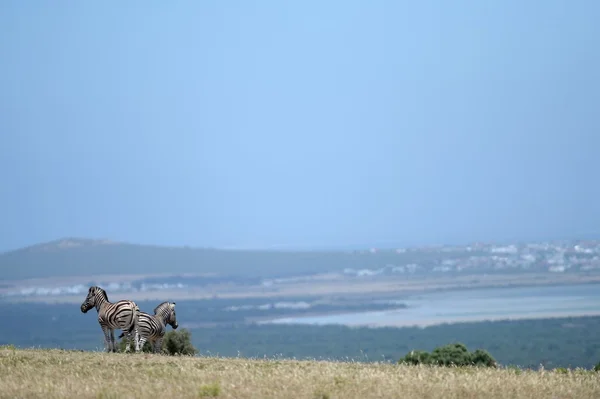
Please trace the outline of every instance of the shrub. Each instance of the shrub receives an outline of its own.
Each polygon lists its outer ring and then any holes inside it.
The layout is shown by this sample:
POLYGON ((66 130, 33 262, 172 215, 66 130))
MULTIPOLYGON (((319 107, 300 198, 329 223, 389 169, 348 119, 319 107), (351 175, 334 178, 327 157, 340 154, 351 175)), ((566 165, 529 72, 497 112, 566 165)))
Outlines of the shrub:
MULTIPOLYGON (((191 333, 186 329, 179 330, 173 330, 166 332, 162 344, 162 348, 161 352, 170 355, 194 355, 198 352, 191 342, 191 333)), ((124 353, 127 343, 127 338, 123 337, 119 343, 119 351, 124 353)), ((142 349, 143 352, 149 353, 153 353, 153 347, 147 340, 142 349)), ((133 344, 130 353, 135 353, 133 346, 133 344)))
POLYGON ((597 372, 600 372, 600 362, 597 364, 596 365, 593 370, 597 372))
POLYGON ((430 355, 428 352, 422 351, 410 351, 402 360, 401 358, 401 362, 414 365, 423 364, 429 364, 429 360, 430 355))
POLYGON ((497 367, 497 363, 490 353, 484 350, 478 349, 473 352, 471 356, 471 360, 475 366, 493 367, 497 367))
POLYGON ((185 329, 177 330, 168 331, 165 335, 163 342, 163 351, 170 355, 188 355, 193 356, 198 352, 196 348, 192 345, 191 340, 191 334, 189 330, 185 329))
POLYGON ((448 366, 452 365, 461 366, 469 365, 471 362, 471 355, 465 345, 460 343, 455 343, 440 347, 435 348, 431 354, 430 358, 430 362, 437 365, 448 366))
POLYGON ((430 354, 424 351, 412 351, 399 360, 398 363, 416 365, 420 364, 444 366, 469 366, 492 367, 497 367, 497 363, 493 357, 485 350, 478 349, 471 353, 463 343, 454 343, 448 345, 435 348, 430 354))

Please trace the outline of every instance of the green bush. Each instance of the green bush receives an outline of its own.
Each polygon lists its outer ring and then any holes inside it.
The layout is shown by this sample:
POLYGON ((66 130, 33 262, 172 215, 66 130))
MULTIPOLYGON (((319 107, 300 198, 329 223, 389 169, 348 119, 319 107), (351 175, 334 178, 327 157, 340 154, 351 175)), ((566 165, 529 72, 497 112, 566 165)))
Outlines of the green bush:
POLYGON ((191 334, 189 330, 185 329, 179 330, 173 330, 166 333, 163 342, 163 351, 170 355, 187 355, 194 356, 198 352, 196 348, 192 345, 191 340, 191 334))
POLYGON ((465 345, 460 343, 455 343, 440 347, 435 348, 431 354, 430 361, 434 364, 445 366, 449 366, 453 365, 460 366, 469 365, 471 360, 471 355, 465 345))
POLYGON ((471 359, 472 363, 476 366, 493 367, 497 367, 497 363, 490 353, 484 350, 478 349, 471 354, 471 359))
POLYGON ((411 351, 403 358, 401 362, 408 364, 414 365, 423 364, 429 364, 429 361, 430 355, 428 352, 424 351, 411 351))
POLYGON ((398 363, 416 365, 421 364, 443 366, 468 366, 491 367, 497 367, 497 363, 493 357, 485 350, 478 349, 473 352, 469 352, 466 346, 461 343, 455 343, 435 348, 431 353, 423 351, 412 351, 399 360, 398 363))
POLYGON ((600 362, 597 364, 596 365, 593 370, 597 372, 600 372, 600 362))
MULTIPOLYGON (((185 329, 178 330, 173 330, 166 332, 162 344, 162 353, 170 355, 194 355, 198 352, 191 342, 191 334, 189 330, 185 329)), ((153 347, 147 340, 142 348, 142 352, 153 353, 153 347)), ((124 353, 127 344, 127 340, 124 336, 119 343, 119 351, 124 353)), ((133 345, 129 353, 135 353, 133 345)))

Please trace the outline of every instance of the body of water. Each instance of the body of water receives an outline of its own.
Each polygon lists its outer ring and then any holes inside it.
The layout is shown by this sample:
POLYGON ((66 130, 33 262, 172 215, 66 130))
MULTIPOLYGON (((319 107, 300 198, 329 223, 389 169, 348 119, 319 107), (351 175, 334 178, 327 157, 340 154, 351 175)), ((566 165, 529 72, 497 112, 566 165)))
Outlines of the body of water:
POLYGON ((265 323, 302 324, 314 324, 318 325, 337 324, 352 326, 423 326, 455 322, 512 319, 521 319, 596 315, 600 315, 600 284, 583 284, 577 285, 560 286, 500 288, 454 291, 418 295, 402 301, 409 308, 393 310, 314 316, 280 318, 268 321, 265 323))

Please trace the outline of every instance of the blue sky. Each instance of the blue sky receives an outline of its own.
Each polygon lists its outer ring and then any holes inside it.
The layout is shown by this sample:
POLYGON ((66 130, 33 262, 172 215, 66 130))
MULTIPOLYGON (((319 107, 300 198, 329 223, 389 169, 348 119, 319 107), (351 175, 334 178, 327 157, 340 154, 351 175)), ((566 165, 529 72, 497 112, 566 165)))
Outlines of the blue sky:
POLYGON ((338 246, 395 246, 496 240, 566 238, 600 233, 599 173, 600 169, 600 3, 596 1, 339 1, 204 1, 99 3, 71 1, 35 2, 0 1, 0 251, 67 236, 114 239, 139 243, 246 248, 320 248, 338 246))

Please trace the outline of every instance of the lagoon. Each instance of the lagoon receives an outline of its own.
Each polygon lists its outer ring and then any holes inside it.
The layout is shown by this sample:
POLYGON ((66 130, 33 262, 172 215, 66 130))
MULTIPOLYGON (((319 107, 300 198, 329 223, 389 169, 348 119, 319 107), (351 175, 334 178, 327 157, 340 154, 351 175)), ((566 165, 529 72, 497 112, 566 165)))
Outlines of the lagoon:
POLYGON ((491 320, 527 319, 578 316, 600 315, 600 284, 578 284, 575 285, 495 288, 440 292, 416 295, 406 298, 399 298, 395 301, 405 303, 409 308, 392 310, 326 315, 279 318, 263 322, 277 324, 309 324, 318 325, 339 324, 349 326, 392 327, 415 326, 424 326, 448 323, 491 320))

